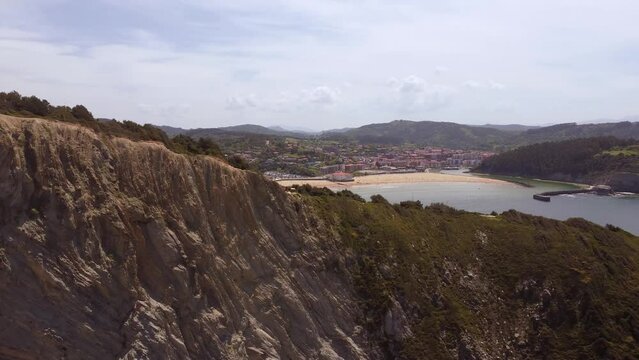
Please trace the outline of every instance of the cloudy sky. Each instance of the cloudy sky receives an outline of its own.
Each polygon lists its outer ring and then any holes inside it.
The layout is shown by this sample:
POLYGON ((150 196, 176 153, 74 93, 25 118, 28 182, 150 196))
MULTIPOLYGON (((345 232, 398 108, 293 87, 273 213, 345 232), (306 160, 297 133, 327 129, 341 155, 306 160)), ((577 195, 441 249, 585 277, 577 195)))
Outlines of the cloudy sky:
POLYGON ((517 123, 538 124, 599 119, 617 119, 639 114, 639 3, 635 0, 546 0, 524 1, 500 0, 308 0, 228 0, 0 0, 0 82, 3 89, 46 98, 53 104, 84 104, 98 116, 185 127, 211 127, 247 123, 321 129, 347 127, 397 119, 453 121, 470 124, 493 123, 517 123))

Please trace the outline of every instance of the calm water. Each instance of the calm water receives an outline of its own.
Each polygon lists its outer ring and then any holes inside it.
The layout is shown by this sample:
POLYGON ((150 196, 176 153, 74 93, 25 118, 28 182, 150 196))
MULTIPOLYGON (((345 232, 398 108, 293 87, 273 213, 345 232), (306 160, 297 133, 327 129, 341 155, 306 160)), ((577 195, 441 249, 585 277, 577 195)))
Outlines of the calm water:
POLYGON ((532 199, 533 194, 546 191, 565 189, 567 185, 549 182, 534 181, 530 183, 535 187, 526 187, 511 183, 433 183, 382 185, 371 185, 355 187, 351 190, 367 199, 372 195, 380 194, 391 202, 398 202, 406 200, 419 200, 425 204, 440 202, 456 208, 474 212, 488 213, 495 211, 499 213, 510 209, 514 209, 526 213, 562 220, 573 217, 581 217, 602 225, 611 224, 618 226, 634 234, 639 235, 639 195, 600 196, 585 194, 554 196, 550 203, 542 202, 532 199))

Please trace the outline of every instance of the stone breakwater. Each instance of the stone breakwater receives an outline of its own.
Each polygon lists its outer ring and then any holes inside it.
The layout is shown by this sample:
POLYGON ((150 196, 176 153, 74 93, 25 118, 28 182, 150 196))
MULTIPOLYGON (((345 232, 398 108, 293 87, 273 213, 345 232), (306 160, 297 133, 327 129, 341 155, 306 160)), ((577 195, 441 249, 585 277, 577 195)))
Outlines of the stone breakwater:
POLYGON ((565 195, 572 194, 578 194, 587 193, 599 195, 610 195, 615 193, 610 186, 601 185, 597 185, 586 189, 562 190, 543 192, 544 193, 534 194, 533 199, 546 202, 550 202, 551 196, 565 195))

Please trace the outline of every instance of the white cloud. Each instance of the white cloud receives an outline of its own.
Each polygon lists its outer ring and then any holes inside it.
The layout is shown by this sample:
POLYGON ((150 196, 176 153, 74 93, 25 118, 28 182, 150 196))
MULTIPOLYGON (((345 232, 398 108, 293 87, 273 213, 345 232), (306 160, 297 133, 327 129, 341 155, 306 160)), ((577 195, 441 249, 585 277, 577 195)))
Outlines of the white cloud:
POLYGON ((435 74, 437 75, 441 75, 445 73, 449 72, 450 69, 448 67, 442 66, 437 66, 435 69, 435 74))
POLYGON ((165 120, 177 118, 182 119, 187 118, 192 107, 190 104, 183 103, 179 104, 153 104, 139 103, 138 108, 144 112, 153 116, 157 118, 161 118, 165 120))
POLYGON ((482 86, 482 84, 480 82, 472 80, 467 80, 461 85, 464 87, 474 89, 483 87, 482 86))
POLYGON ((305 122, 329 128, 390 120, 402 116, 415 118, 427 111, 436 112, 438 119, 474 123, 493 121, 545 122, 597 118, 617 118, 638 113, 639 74, 636 61, 637 47, 636 20, 639 4, 634 0, 587 1, 569 0, 562 1, 510 2, 501 0, 440 2, 409 0, 386 2, 378 0, 347 1, 333 0, 300 1, 294 0, 216 2, 204 0, 99 0, 79 3, 66 0, 2 0, 3 23, 0 32, 0 77, 6 90, 14 89, 44 97, 55 103, 84 103, 95 115, 165 123, 167 110, 150 111, 162 104, 190 104, 190 110, 172 124, 190 127, 230 125, 241 120, 267 125, 305 122), (487 108, 498 101, 517 104, 517 117, 496 114, 487 108), (413 74, 384 83, 391 74, 413 74))
POLYGON ((410 75, 402 79, 392 78, 389 80, 389 84, 394 91, 407 94, 414 93, 419 93, 424 91, 425 87, 425 80, 417 76, 413 75, 410 75))
POLYGON ((246 96, 237 95, 227 98, 226 105, 226 110, 243 110, 252 109, 256 111, 266 111, 280 113, 287 113, 297 111, 308 110, 309 107, 324 107, 333 105, 337 103, 341 94, 341 89, 327 86, 317 86, 313 88, 304 89, 297 91, 283 91, 277 94, 273 95, 267 93, 260 96, 253 94, 246 96))
POLYGON ((335 103, 338 99, 340 93, 339 89, 331 88, 327 86, 319 86, 309 91, 306 91, 306 100, 311 103, 325 105, 330 105, 335 103))
POLYGON ((394 99, 397 106, 404 111, 431 111, 438 110, 450 104, 456 89, 449 86, 438 84, 432 84, 428 83, 421 77, 415 75, 411 75, 401 79, 391 78, 388 82, 394 95, 394 99))
POLYGON ((462 83, 462 87, 473 89, 481 89, 502 90, 506 88, 507 87, 503 84, 498 82, 493 81, 481 82, 473 80, 468 80, 462 83))
POLYGON ((498 90, 502 90, 506 88, 506 87, 504 84, 492 81, 490 81, 488 86, 489 86, 490 89, 498 90))
POLYGON ((0 39, 7 39, 11 40, 20 39, 22 40, 27 39, 37 39, 41 36, 38 33, 16 29, 9 28, 5 27, 0 27, 0 39))
POLYGON ((226 110, 241 110, 249 108, 253 108, 257 107, 257 102, 254 95, 250 95, 246 96, 232 96, 227 98, 226 103, 226 110))

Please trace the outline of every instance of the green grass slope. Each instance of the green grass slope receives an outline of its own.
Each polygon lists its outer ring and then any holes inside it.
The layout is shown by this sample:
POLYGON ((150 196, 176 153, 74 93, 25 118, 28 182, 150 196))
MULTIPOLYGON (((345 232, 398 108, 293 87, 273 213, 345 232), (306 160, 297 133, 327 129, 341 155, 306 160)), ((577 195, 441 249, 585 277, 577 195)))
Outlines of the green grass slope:
POLYGON ((438 204, 423 209, 419 202, 406 202, 399 205, 388 204, 382 197, 374 197, 374 202, 363 202, 355 195, 345 192, 337 196, 321 190, 314 190, 302 198, 317 212, 321 224, 336 231, 349 258, 346 265, 361 296, 366 315, 362 322, 373 332, 388 351, 388 356, 411 359, 492 358, 600 359, 639 359, 639 238, 615 228, 607 229, 581 219, 573 219, 563 222, 526 215, 512 211, 493 217, 459 211, 438 204))

